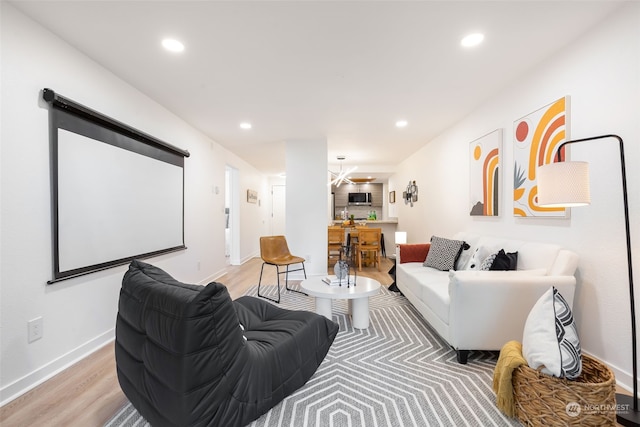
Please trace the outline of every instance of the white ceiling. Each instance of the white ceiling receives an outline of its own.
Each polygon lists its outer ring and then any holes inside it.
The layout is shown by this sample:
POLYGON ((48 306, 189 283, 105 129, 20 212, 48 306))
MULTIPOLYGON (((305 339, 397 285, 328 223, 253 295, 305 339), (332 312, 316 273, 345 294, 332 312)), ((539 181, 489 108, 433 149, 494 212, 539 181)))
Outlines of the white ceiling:
POLYGON ((356 164, 361 176, 377 171, 386 172, 450 126, 458 122, 502 88, 576 38, 622 4, 615 1, 257 1, 12 1, 19 9, 99 63, 268 175, 284 172, 284 140, 327 138, 329 164, 336 164, 336 155, 347 155, 344 166, 356 164), (478 31, 485 33, 485 43, 474 49, 463 49, 458 43, 465 34, 478 31), (170 54, 160 47, 161 38, 171 36, 181 40, 187 48, 180 54, 170 54), (395 121, 402 118, 410 123, 405 129, 396 129, 395 121), (248 131, 238 128, 241 121, 250 121, 254 127, 248 131))

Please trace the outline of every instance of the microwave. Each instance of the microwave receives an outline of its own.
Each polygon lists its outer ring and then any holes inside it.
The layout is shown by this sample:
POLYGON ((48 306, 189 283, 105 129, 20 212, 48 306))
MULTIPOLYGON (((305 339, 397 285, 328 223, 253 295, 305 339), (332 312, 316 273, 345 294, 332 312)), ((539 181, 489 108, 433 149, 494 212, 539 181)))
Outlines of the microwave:
POLYGON ((358 193, 348 193, 348 201, 349 205, 372 205, 372 197, 370 192, 360 192, 358 193))

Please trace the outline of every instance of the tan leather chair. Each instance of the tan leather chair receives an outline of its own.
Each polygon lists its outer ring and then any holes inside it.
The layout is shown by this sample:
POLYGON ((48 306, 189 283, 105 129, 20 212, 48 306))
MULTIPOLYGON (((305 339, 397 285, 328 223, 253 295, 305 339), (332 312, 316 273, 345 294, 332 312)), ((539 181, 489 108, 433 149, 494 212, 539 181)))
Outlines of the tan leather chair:
POLYGON ((278 236, 266 236, 260 237, 260 251, 263 262, 261 270, 258 288, 258 296, 278 303, 280 302, 280 282, 279 278, 280 274, 285 274, 285 286, 286 290, 298 292, 306 295, 305 293, 292 289, 288 288, 288 273, 295 271, 303 271, 305 279, 307 278, 304 263, 304 258, 292 255, 289 250, 285 236, 280 235, 278 236), (278 300, 260 294, 261 281, 265 264, 276 266, 277 274, 278 300), (290 270, 290 266, 294 264, 301 264, 301 268, 290 270), (286 267, 285 271, 280 271, 280 267, 286 267))
POLYGON ((327 253, 328 257, 328 263, 330 264, 332 260, 336 261, 340 259, 340 254, 345 241, 345 231, 342 227, 338 226, 328 226, 328 249, 327 253))
POLYGON ((356 255, 357 255, 358 269, 362 271, 362 261, 363 255, 372 260, 375 266, 377 264, 379 272, 381 269, 380 257, 381 249, 381 228, 358 228, 358 239, 356 255))

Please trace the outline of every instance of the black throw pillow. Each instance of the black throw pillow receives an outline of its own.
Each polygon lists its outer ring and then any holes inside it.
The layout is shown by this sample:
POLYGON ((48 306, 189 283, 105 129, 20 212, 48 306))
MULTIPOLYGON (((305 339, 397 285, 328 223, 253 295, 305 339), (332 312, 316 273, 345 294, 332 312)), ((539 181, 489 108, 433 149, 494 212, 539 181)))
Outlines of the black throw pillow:
POLYGON ((496 256, 494 261, 489 270, 517 270, 517 262, 518 252, 508 253, 501 249, 496 256))

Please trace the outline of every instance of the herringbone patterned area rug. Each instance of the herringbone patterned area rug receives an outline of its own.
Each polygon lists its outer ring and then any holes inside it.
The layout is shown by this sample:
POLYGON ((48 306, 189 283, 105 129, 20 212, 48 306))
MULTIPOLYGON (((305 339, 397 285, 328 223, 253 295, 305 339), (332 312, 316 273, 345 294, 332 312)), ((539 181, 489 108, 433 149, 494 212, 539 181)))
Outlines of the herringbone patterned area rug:
MULTIPOLYGON (((495 396, 491 388, 493 369, 497 360, 497 352, 471 352, 467 366, 456 363, 455 353, 426 323, 406 298, 383 287, 379 295, 370 299, 370 326, 368 330, 353 329, 345 301, 333 301, 333 318, 340 324, 340 330, 326 358, 314 376, 299 390, 250 425, 254 427, 277 427, 326 426, 338 427, 471 426, 519 426, 518 422, 504 416, 495 406, 495 396)), ((107 427, 142 426, 148 425, 129 403, 108 423, 107 427)), ((314 311, 314 299, 294 292, 283 291, 280 307, 314 311)), ((261 292, 276 296, 275 287, 262 287, 261 292)), ((253 287, 246 294, 256 296, 257 287, 253 287)))

